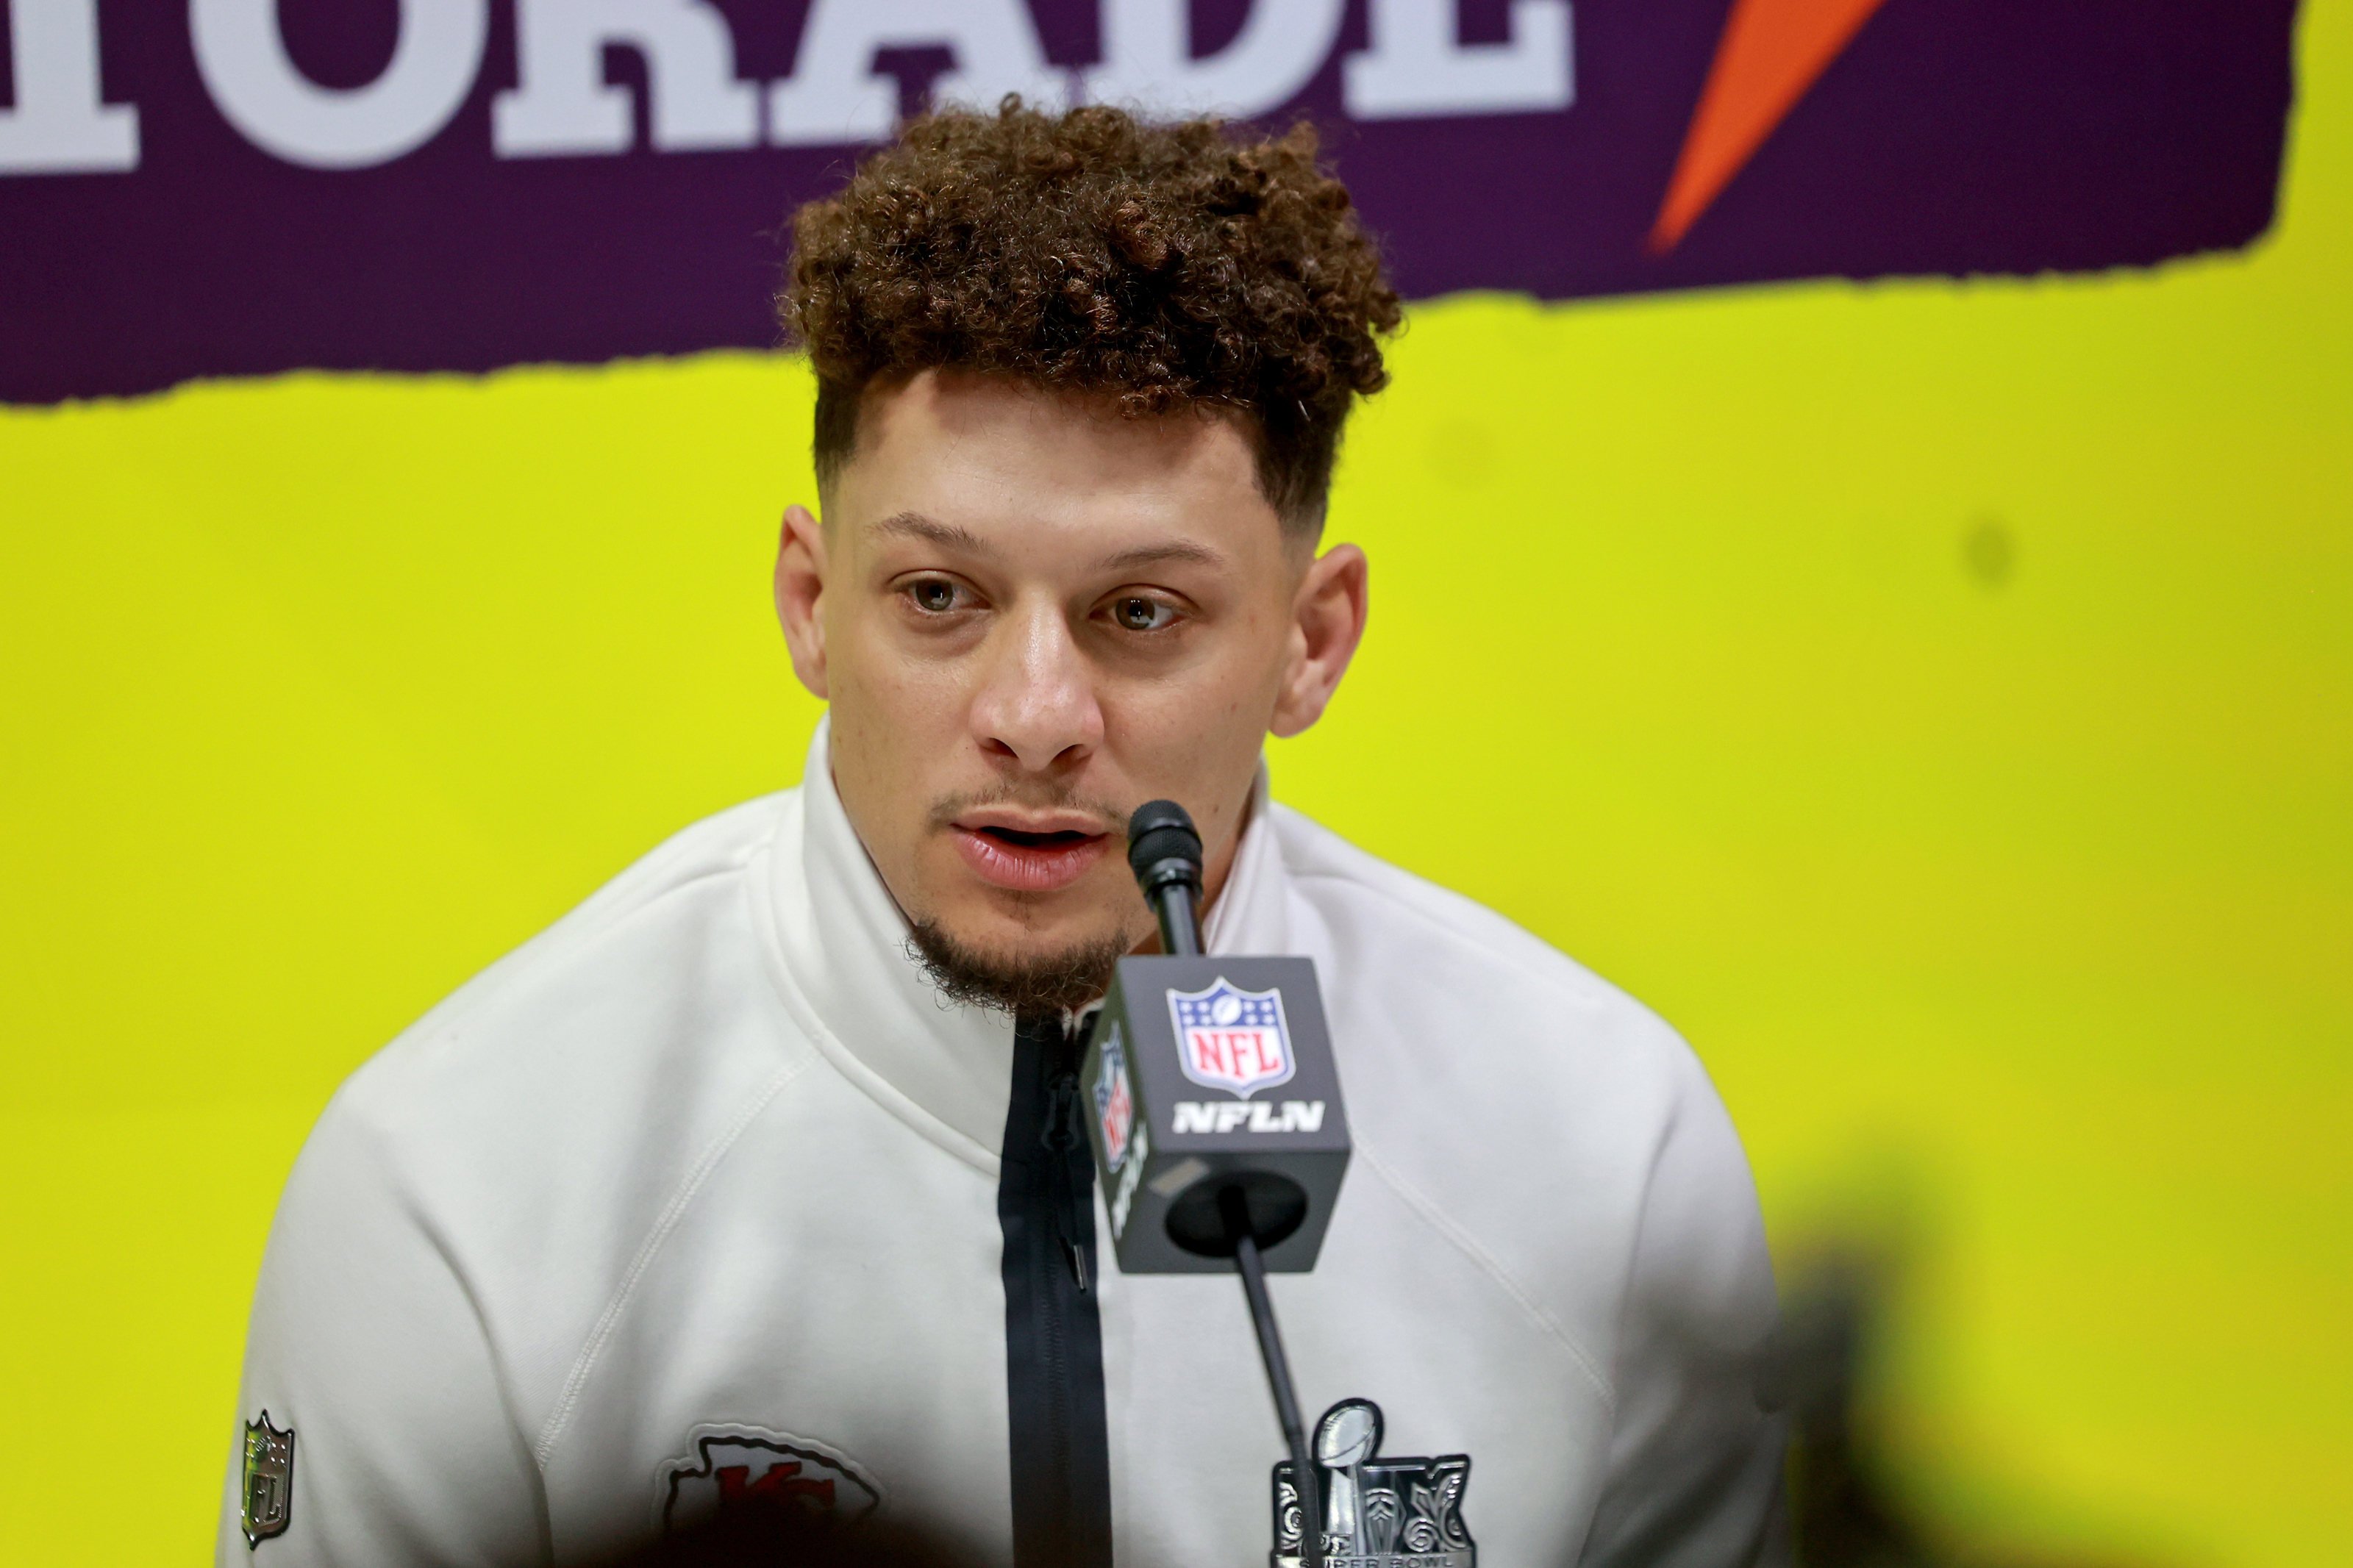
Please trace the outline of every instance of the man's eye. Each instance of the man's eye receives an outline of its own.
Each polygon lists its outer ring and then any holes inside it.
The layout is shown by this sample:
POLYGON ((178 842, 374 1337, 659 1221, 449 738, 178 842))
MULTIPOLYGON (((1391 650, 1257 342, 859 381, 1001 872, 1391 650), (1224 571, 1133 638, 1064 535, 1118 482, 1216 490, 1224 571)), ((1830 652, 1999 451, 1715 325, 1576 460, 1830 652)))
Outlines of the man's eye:
POLYGON ((958 589, 955 583, 942 579, 923 579, 910 584, 906 590, 916 607, 928 613, 944 613, 958 607, 958 589))
POLYGON ((1174 609, 1161 602, 1140 596, 1126 596, 1113 602, 1113 616, 1123 628, 1144 633, 1161 629, 1176 618, 1174 609))

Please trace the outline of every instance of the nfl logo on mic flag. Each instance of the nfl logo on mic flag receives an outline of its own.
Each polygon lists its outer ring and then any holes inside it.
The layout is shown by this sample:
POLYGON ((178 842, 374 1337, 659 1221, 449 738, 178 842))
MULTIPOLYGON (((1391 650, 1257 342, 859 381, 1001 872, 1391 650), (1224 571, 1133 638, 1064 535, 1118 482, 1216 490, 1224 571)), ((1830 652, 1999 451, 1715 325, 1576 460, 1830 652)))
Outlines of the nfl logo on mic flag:
POLYGON ((1199 956, 1124 958, 1089 1039, 1082 1080, 1091 1086, 1096 1114, 1088 1121, 1105 1184, 1114 1254, 1124 1273, 1230 1272, 1230 1254, 1190 1250, 1169 1232, 1170 1213, 1187 1196, 1240 1177, 1278 1175, 1308 1199, 1303 1222, 1262 1250, 1270 1271, 1303 1271, 1313 1268, 1348 1157, 1345 1117, 1312 961, 1297 957, 1199 956))
POLYGON ((1206 1088, 1226 1089, 1246 1099, 1258 1089, 1279 1086, 1293 1078, 1293 1066, 1280 991, 1244 992, 1221 977, 1215 985, 1197 993, 1169 991, 1168 1003, 1182 1050, 1181 1068, 1187 1079, 1206 1088))
POLYGON ((1105 1169, 1115 1173, 1122 1169, 1128 1152, 1134 1124, 1134 1103, 1119 1027, 1115 1022, 1110 1026, 1100 1054, 1093 1091, 1105 1169))

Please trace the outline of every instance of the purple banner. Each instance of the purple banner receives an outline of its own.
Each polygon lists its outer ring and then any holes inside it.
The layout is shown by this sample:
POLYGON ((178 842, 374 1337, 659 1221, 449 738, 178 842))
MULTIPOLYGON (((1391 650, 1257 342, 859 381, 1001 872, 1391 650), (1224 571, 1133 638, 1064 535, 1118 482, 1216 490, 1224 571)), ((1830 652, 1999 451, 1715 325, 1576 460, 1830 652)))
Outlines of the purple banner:
POLYGON ((316 367, 428 371, 769 344, 783 218, 926 96, 1122 101, 1316 121, 1410 297, 1482 288, 1566 297, 1820 275, 2011 273, 2105 268, 2247 244, 2271 223, 2291 88, 2292 0, 0 0, 8 16, 0 94, 0 399, 21 402, 153 390, 186 378, 316 367))

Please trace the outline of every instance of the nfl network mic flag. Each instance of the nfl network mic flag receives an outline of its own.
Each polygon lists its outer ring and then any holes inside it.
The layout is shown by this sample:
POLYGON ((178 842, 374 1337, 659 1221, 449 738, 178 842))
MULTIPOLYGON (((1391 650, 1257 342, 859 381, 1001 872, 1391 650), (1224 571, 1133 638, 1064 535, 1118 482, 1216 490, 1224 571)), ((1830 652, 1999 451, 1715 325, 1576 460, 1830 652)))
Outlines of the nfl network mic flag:
POLYGON ((1116 1258, 1124 1273, 1229 1272, 1234 1250, 1217 1202, 1219 1188, 1240 1186, 1270 1272, 1305 1271, 1314 1268, 1349 1159, 1346 1116, 1313 963, 1303 957, 1124 957, 1089 1039, 1080 1078, 1093 1111, 1088 1120, 1116 1258))
POLYGON ((1043 105, 1094 100, 1316 121, 1410 297, 1481 288, 1565 297, 1820 275, 1956 274, 2105 268, 2247 244, 2271 223, 2291 80, 2294 0, 2071 0, 2035 5, 1926 0, 10 0, 0 68, 0 400, 27 402, 154 390, 190 377, 314 368, 435 371, 769 344, 782 220, 929 95, 986 104, 1012 90, 1043 105))

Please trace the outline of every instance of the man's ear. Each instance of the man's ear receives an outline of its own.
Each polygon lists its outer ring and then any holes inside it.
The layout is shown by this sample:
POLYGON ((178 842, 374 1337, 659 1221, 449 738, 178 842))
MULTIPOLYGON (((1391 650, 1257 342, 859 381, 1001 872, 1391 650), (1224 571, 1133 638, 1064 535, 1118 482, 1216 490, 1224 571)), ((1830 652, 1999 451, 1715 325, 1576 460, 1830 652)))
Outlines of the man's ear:
POLYGON ((828 700, 822 609, 827 566, 826 541, 820 523, 804 506, 793 505, 785 512, 774 581, 775 604, 796 674, 805 687, 819 700, 828 700))
POLYGON ((1368 610, 1368 565, 1363 552, 1356 545, 1343 542, 1311 563, 1294 595, 1291 657, 1269 726, 1277 738, 1299 734, 1317 721, 1334 694, 1364 634, 1368 610))

